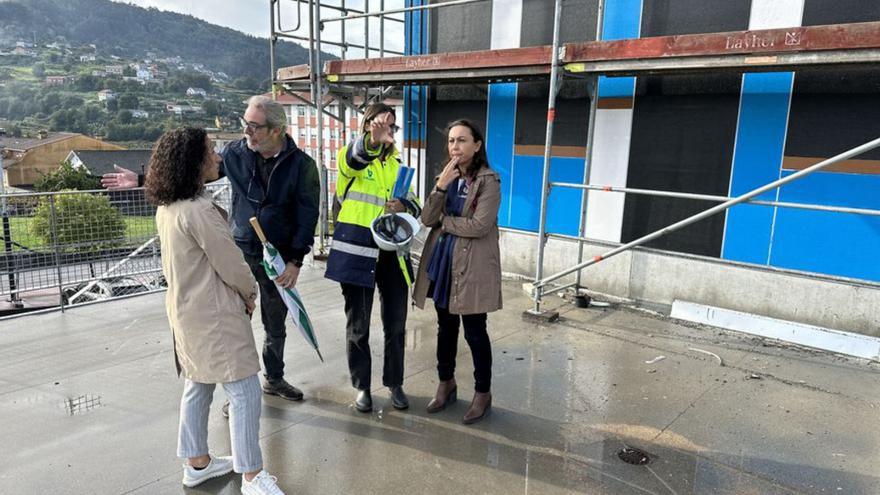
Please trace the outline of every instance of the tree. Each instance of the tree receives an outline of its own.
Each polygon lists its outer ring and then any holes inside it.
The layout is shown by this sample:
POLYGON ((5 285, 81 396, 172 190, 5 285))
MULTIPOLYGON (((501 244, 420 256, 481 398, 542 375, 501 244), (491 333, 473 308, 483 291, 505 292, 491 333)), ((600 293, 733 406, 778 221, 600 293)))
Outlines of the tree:
POLYGON ((77 96, 71 96, 64 98, 62 105, 64 109, 72 109, 81 108, 84 103, 83 99, 77 96))
POLYGON ((101 108, 94 104, 90 104, 85 107, 84 112, 84 118, 86 122, 91 123, 96 123, 100 121, 102 116, 101 108))
POLYGON ((204 100, 202 107, 205 113, 209 117, 214 117, 220 115, 222 110, 220 102, 216 100, 204 100))
POLYGON ((43 78, 45 75, 45 67, 43 63, 37 63, 33 66, 32 71, 34 77, 39 78, 43 78))
POLYGON ((39 192, 51 192, 63 190, 92 190, 100 188, 100 179, 89 174, 87 170, 83 167, 74 167, 69 161, 64 160, 56 171, 45 174, 35 181, 34 186, 35 190, 39 192))
POLYGON ((122 110, 117 113, 116 120, 122 124, 131 124, 133 118, 131 110, 122 110))
POLYGON ((50 246, 56 241, 62 251, 96 251, 120 245, 125 235, 126 225, 120 212, 112 206, 107 196, 100 194, 78 193, 80 194, 63 194, 54 196, 54 216, 52 209, 52 201, 49 197, 42 199, 36 210, 32 226, 34 233, 50 246))
POLYGON ((138 97, 130 93, 126 93, 119 96, 118 109, 137 109, 139 105, 138 97))
POLYGON ((236 88, 247 91, 253 91, 257 89, 259 85, 259 81, 255 78, 251 77, 242 77, 234 80, 233 84, 236 88))
POLYGON ((105 101, 106 107, 108 111, 112 113, 116 113, 118 111, 119 107, 117 100, 114 98, 110 98, 105 101))
POLYGON ((42 98, 40 110, 41 111, 46 114, 50 114, 54 112, 61 107, 62 99, 60 94, 53 92, 47 94, 42 98))
POLYGON ((122 76, 126 77, 134 77, 137 75, 136 71, 132 68, 127 66, 123 68, 122 76))
POLYGON ((76 88, 80 91, 94 91, 100 88, 101 84, 101 80, 95 76, 89 75, 82 75, 77 78, 76 83, 76 88))

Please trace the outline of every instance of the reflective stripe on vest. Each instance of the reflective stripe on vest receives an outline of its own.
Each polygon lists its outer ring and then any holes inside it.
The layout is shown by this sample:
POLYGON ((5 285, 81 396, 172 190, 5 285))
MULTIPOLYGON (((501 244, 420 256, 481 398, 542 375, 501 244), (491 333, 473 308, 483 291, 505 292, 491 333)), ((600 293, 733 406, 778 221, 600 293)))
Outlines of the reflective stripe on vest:
POLYGON ((349 191, 349 193, 345 196, 345 200, 351 200, 358 201, 370 204, 376 206, 384 207, 386 200, 382 197, 377 196, 372 194, 365 193, 360 191, 349 191))
POLYGON ((338 240, 334 240, 330 248, 342 252, 358 256, 368 257, 374 259, 378 258, 379 254, 379 249, 356 245, 338 240))

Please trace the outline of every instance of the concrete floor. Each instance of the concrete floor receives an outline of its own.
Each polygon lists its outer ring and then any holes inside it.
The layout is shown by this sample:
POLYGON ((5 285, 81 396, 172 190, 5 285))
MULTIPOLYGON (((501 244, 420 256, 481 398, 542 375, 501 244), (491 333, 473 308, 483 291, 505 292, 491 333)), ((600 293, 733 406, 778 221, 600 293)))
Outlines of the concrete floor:
MULTIPOLYGON (((564 318, 558 323, 544 327, 520 320, 529 300, 513 282, 506 287, 506 309, 489 317, 494 354, 494 410, 489 419, 473 427, 459 424, 472 393, 470 356, 462 338, 459 353, 459 402, 444 412, 430 416, 423 411, 436 386, 434 312, 412 310, 408 326, 405 387, 413 406, 405 412, 391 410, 386 389, 375 387, 376 410, 367 416, 354 411, 344 352, 344 326, 340 291, 314 268, 303 271, 301 289, 319 334, 324 365, 295 333, 288 339, 287 377, 304 390, 307 399, 299 404, 265 396, 261 429, 266 466, 289 494, 421 493, 758 494, 821 493, 880 494, 880 365, 766 343, 716 329, 688 327, 628 310, 577 309, 556 299, 564 318), (625 465, 615 454, 626 445, 641 448, 653 456, 647 466, 625 465), (723 367, 713 357, 688 348, 714 352, 724 360, 723 367)), ((227 475, 192 490, 182 488, 180 461, 175 458, 177 415, 182 382, 176 377, 162 293, 0 322, 0 492, 86 494, 239 493, 240 477, 227 475)), ((218 389, 210 421, 210 445, 217 454, 229 454, 228 429, 218 410, 224 393, 218 389)), ((374 383, 381 384, 381 330, 373 333, 374 383)), ((263 330, 254 323, 259 342, 263 330)))

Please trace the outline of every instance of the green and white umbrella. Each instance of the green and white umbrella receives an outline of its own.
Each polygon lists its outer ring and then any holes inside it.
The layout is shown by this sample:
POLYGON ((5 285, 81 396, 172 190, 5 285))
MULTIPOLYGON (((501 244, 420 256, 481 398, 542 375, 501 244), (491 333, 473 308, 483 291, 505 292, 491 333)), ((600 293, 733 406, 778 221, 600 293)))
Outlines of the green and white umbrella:
MULTIPOLYGON (((320 360, 324 361, 319 348, 312 324, 299 293, 296 288, 290 289, 284 288, 276 283, 276 287, 279 291, 292 319, 305 339, 316 351, 320 360)), ((256 218, 252 217, 250 221, 263 245, 263 259, 262 264, 269 278, 274 281, 285 269, 286 265, 276 248, 267 240, 256 218)))

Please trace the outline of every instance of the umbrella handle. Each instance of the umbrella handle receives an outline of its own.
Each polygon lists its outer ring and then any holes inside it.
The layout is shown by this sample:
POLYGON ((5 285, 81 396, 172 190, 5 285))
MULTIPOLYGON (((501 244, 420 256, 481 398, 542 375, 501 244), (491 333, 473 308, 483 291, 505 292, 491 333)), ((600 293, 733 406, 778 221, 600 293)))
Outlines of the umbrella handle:
POLYGON ((264 232, 261 227, 257 218, 255 217, 251 217, 250 222, 254 229, 261 242, 264 243, 268 242, 264 232))

